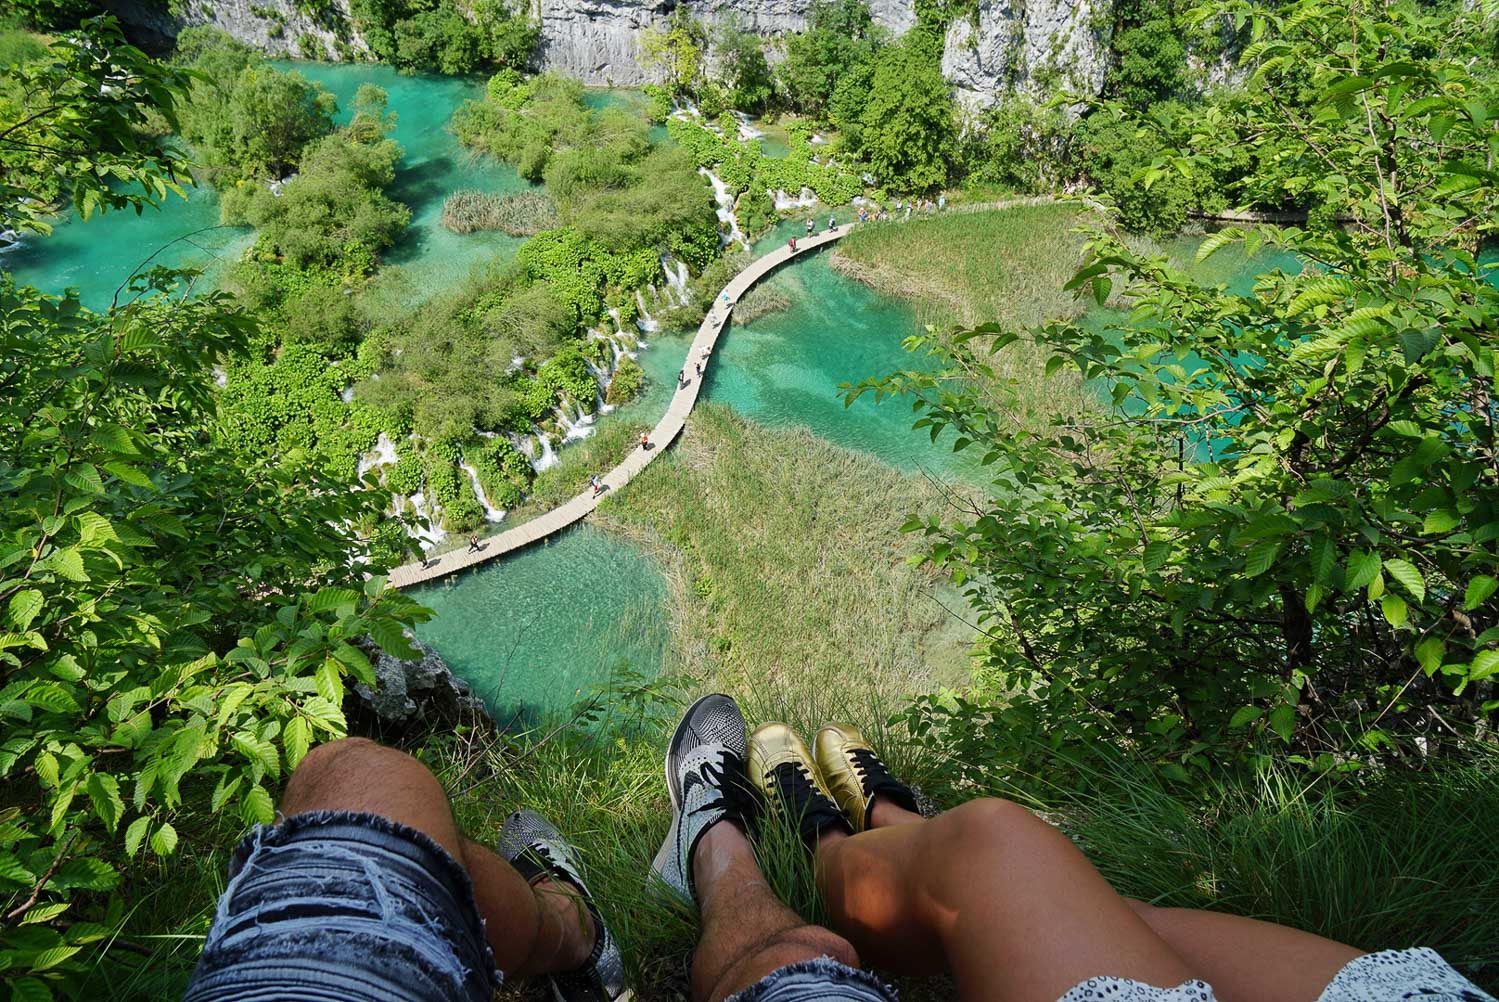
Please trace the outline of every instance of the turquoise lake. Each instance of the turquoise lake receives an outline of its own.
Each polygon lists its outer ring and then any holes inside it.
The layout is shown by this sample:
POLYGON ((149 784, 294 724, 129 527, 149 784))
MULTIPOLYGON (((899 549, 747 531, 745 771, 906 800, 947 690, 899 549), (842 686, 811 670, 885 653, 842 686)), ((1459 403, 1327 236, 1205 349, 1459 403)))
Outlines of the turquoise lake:
MULTIPOLYGON (((619 668, 648 675, 658 669, 671 638, 667 591, 661 569, 641 549, 585 524, 536 547, 413 593, 438 614, 418 631, 481 693, 501 721, 569 708, 619 668)), ((900 400, 877 406, 868 397, 845 409, 838 386, 921 364, 901 349, 902 338, 916 331, 912 311, 831 270, 823 253, 784 267, 768 280, 789 297, 790 308, 725 332, 707 374, 706 397, 770 426, 801 424, 834 443, 871 453, 898 469, 955 478, 971 467, 911 427, 911 411, 900 400)), ((402 304, 418 301, 466 277, 473 269, 512 257, 521 240, 494 233, 455 235, 439 226, 443 200, 459 187, 506 193, 531 187, 509 167, 465 152, 446 128, 456 106, 482 93, 481 81, 399 74, 383 66, 282 63, 329 89, 346 109, 360 85, 373 82, 386 90, 405 155, 393 194, 413 208, 408 237, 388 256, 379 280, 383 290, 402 304)), ((106 308, 121 284, 153 252, 152 264, 214 269, 240 255, 251 239, 246 229, 218 227, 217 199, 209 189, 191 189, 188 200, 172 199, 159 209, 61 222, 49 238, 32 238, 0 259, 19 281, 53 291, 76 286, 88 306, 106 308)), ((687 351, 688 335, 655 335, 638 358, 651 380, 645 396, 612 419, 653 423, 664 410, 687 351)), ((591 91, 587 100, 596 106, 639 102, 639 92, 591 91)), ((757 251, 779 244, 794 227, 785 225, 761 241, 757 251)))

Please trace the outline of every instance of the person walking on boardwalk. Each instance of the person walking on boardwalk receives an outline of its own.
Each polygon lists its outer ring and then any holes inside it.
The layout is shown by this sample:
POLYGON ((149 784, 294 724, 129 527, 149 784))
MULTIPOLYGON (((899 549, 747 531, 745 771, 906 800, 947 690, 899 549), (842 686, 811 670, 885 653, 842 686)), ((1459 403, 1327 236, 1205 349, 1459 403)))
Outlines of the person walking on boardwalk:
MULTIPOLYGON (((649 867, 663 892, 697 907, 698 937, 689 979, 692 1002, 896 1002, 896 990, 864 965, 897 975, 949 974, 953 985, 937 994, 967 1002, 1204 1002, 1263 999, 1291 1002, 1494 1002, 1429 948, 1369 953, 1299 930, 1221 912, 1157 906, 1121 897, 1065 833, 1011 801, 976 798, 930 818, 860 732, 847 724, 828 723, 809 745, 785 723, 764 723, 749 734, 739 705, 729 696, 712 693, 689 706, 665 750, 665 839, 649 867), (773 824, 801 837, 829 924, 812 925, 776 897, 749 841, 773 824)), ((442 783, 418 758, 362 738, 343 738, 312 749, 290 775, 274 825, 260 825, 241 842, 183 1002, 279 1002, 290 999, 347 1002, 489 1002, 502 982, 518 977, 546 978, 558 1002, 620 1002, 629 990, 620 948, 587 882, 580 849, 539 813, 515 804, 492 846, 461 831, 442 783)), ((593 832, 598 872, 619 873, 621 841, 593 832)), ((614 902, 616 910, 665 907, 644 899, 614 902)))
POLYGON ((604 490, 604 485, 599 476, 595 474, 590 476, 590 482, 592 489, 593 497, 597 498, 604 490))
POLYGON ((797 249, 796 238, 793 236, 788 239, 788 245, 791 253, 796 253, 797 249))
POLYGON ((649 438, 649 433, 644 431, 640 434, 639 439, 640 447, 644 450, 648 451, 652 448, 649 438))
POLYGON ((829 232, 835 231, 837 228, 836 216, 834 214, 830 214, 828 222, 828 228, 829 232))
POLYGON ((695 364, 696 374, 698 378, 702 378, 703 371, 701 361, 695 364))
POLYGON ((469 538, 468 553, 480 552, 481 548, 478 535, 471 535, 469 538))
POLYGON ((815 234, 815 224, 814 220, 809 218, 806 223, 806 235, 810 237, 815 234))

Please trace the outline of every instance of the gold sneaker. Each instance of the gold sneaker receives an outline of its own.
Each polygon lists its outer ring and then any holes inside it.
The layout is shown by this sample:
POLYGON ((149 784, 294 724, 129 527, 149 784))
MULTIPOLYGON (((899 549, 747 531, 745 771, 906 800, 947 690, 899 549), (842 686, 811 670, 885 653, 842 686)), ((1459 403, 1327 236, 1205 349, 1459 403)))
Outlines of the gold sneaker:
POLYGON ((790 818, 807 844, 814 847, 819 834, 831 825, 847 832, 847 824, 813 763, 812 754, 803 740, 788 724, 771 721, 758 727, 749 737, 747 772, 752 784, 763 797, 771 813, 781 813, 790 818))
POLYGON ((874 797, 881 796, 910 811, 920 813, 911 789, 892 776, 862 734, 854 727, 844 724, 830 724, 820 729, 814 737, 813 760, 832 796, 856 833, 868 830, 874 797))

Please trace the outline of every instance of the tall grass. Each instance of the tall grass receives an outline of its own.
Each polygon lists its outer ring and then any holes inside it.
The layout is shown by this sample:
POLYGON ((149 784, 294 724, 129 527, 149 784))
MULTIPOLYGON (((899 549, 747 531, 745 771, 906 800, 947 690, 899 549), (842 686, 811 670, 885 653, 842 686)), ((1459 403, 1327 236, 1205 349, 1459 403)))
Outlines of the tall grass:
POLYGON ((1493 838, 1493 820, 1499 816, 1499 762, 1445 765, 1426 772, 1403 770, 1339 785, 1284 766, 1268 766, 1255 773, 1218 779, 1202 792, 1186 793, 1166 787, 1155 769, 1101 752, 1086 759, 1056 762, 1064 778, 1009 777, 995 782, 991 793, 1008 796, 1057 818, 1119 892, 1159 906, 1212 909, 1289 925, 1368 950, 1430 946, 1491 992, 1499 985, 1499 845, 1493 838))
POLYGON ((445 200, 440 220, 442 226, 455 233, 466 234, 478 231, 499 230, 516 237, 531 236, 559 225, 560 219, 555 201, 546 192, 530 191, 507 195, 463 189, 456 191, 445 200))
MULTIPOLYGON (((1062 289, 1079 265, 1083 238, 1073 230, 1085 220, 1085 211, 1068 204, 1044 203, 980 212, 951 212, 904 221, 861 225, 842 240, 831 258, 832 267, 884 293, 911 301, 919 324, 941 331, 993 321, 1016 329, 1079 316, 1084 308, 1073 294, 1062 289)), ((1046 354, 1023 342, 985 360, 996 368, 994 384, 978 388, 993 391, 992 401, 1002 414, 1013 407, 1040 416, 1081 413, 1089 403, 1078 376, 1068 370, 1043 379, 1046 354)))

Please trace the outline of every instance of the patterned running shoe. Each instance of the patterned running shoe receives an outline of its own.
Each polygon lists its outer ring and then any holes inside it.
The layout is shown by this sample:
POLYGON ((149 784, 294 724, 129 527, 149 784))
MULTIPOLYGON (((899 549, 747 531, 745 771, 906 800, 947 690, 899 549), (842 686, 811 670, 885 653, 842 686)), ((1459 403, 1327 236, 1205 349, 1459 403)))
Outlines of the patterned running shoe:
POLYGON ((801 737, 786 723, 770 722, 758 727, 750 737, 748 768, 751 782, 762 795, 770 811, 788 818, 809 847, 815 848, 818 835, 829 827, 850 832, 848 824, 818 772, 812 754, 801 737))
POLYGON ((857 833, 868 829, 874 798, 878 795, 907 810, 919 813, 917 802, 910 788, 890 774, 869 743, 855 727, 843 724, 831 724, 820 729, 813 738, 813 758, 834 799, 857 833))
POLYGON ((692 872, 692 855, 708 827, 727 819, 744 825, 750 802, 744 783, 746 728, 740 709, 731 697, 720 694, 703 696, 687 709, 670 743, 665 758, 665 776, 673 809, 673 821, 651 866, 667 886, 689 902, 695 899, 692 872))
POLYGON ((555 1000, 559 1002, 611 1002, 626 995, 622 960, 613 937, 597 908, 582 878, 574 850, 551 823, 532 811, 520 810, 510 815, 501 831, 498 850, 531 884, 544 877, 550 877, 569 884, 577 890, 593 920, 595 931, 594 947, 586 962, 576 971, 548 975, 555 1000))

